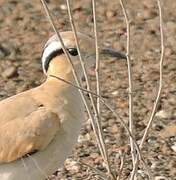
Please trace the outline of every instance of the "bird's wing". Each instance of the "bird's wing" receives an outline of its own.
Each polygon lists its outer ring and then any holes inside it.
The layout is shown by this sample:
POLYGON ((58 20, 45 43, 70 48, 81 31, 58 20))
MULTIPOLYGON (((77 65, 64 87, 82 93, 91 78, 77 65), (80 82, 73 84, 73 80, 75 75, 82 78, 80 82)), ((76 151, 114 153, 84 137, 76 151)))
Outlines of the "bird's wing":
POLYGON ((60 121, 58 115, 48 110, 43 106, 44 107, 38 107, 36 110, 29 113, 24 117, 18 117, 12 120, 5 122, 7 123, 0 124, 0 163, 13 161, 29 153, 44 149, 52 140, 59 129, 60 127, 60 121))
POLYGON ((41 106, 41 103, 37 102, 36 99, 33 98, 32 93, 36 90, 32 89, 8 98, 1 101, 0 102, 0 127, 6 123, 13 120, 17 118, 23 118, 27 115, 34 111, 40 106, 41 106))

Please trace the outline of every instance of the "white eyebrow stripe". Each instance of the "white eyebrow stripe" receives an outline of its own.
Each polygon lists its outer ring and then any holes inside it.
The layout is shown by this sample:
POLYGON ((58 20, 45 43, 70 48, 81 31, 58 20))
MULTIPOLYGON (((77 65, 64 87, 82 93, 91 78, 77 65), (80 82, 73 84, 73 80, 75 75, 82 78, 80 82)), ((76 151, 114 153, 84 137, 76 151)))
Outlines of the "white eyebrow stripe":
MULTIPOLYGON (((44 73, 46 74, 45 66, 45 62, 48 56, 50 56, 50 54, 53 54, 51 53, 57 50, 62 49, 61 43, 59 41, 55 40, 53 41, 51 41, 47 46, 47 44, 49 41, 46 43, 44 51, 42 57, 42 68, 44 73)), ((64 40, 65 46, 69 43, 67 40, 64 40)))
POLYGON ((60 42, 56 41, 54 41, 50 43, 44 50, 42 57, 42 68, 44 73, 46 74, 45 66, 45 62, 48 56, 50 56, 51 53, 57 50, 61 49, 61 45, 60 42))
POLYGON ((61 49, 61 45, 60 42, 56 41, 54 41, 50 43, 44 50, 42 57, 42 65, 46 64, 45 63, 46 58, 54 51, 59 50, 57 49, 61 49))

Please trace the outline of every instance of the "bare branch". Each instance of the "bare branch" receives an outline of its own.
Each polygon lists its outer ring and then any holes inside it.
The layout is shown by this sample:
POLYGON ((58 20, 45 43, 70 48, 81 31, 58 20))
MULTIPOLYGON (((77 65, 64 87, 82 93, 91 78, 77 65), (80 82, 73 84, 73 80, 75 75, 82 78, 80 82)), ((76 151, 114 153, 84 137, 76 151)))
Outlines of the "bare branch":
MULTIPOLYGON (((56 27, 54 23, 54 21, 50 13, 49 9, 45 0, 41 0, 41 2, 44 8, 49 21, 53 28, 58 38, 58 39, 61 43, 62 48, 67 58, 67 59, 71 65, 73 74, 77 85, 79 87, 81 87, 81 82, 80 84, 79 79, 74 67, 72 60, 70 57, 70 56, 65 47, 62 39, 59 32, 58 32, 56 27)), ((93 114, 92 114, 90 106, 85 96, 84 97, 84 93, 79 89, 80 94, 85 105, 87 111, 92 123, 94 132, 97 132, 96 122, 95 122, 93 114)), ((99 139, 99 136, 97 136, 97 139, 99 139)), ((96 135, 98 134, 96 133, 95 133, 96 135)))
MULTIPOLYGON (((163 27, 163 22, 162 11, 161 4, 160 0, 157 0, 157 2, 159 13, 160 29, 161 46, 161 50, 160 63, 159 62, 160 66, 159 70, 160 72, 159 82, 159 86, 158 90, 154 104, 151 115, 149 119, 148 123, 143 136, 140 145, 140 149, 142 149, 152 124, 154 120, 154 119, 157 109, 160 99, 162 91, 163 77, 163 65, 164 57, 165 47, 163 27)), ((135 167, 133 169, 131 176, 131 180, 133 179, 136 173, 138 165, 138 161, 139 161, 138 157, 136 158, 135 167)), ((152 179, 152 175, 150 173, 150 179, 152 179)))
MULTIPOLYGON (((99 53, 98 36, 97 26, 96 11, 96 1, 94 0, 92 0, 93 17, 94 31, 95 42, 96 58, 96 66, 95 70, 96 76, 96 92, 100 97, 100 83, 99 76, 100 64, 99 53)), ((110 164, 108 155, 106 146, 104 140, 103 132, 101 124, 101 117, 100 104, 100 100, 101 99, 97 98, 97 117, 98 117, 97 119, 98 123, 97 121, 98 130, 100 135, 100 139, 103 147, 104 155, 104 159, 107 165, 108 172, 110 176, 114 179, 113 174, 112 175, 110 164)))
MULTIPOLYGON (((94 131, 96 135, 98 144, 100 149, 100 151, 104 159, 107 166, 107 169, 110 174, 111 177, 111 170, 110 165, 106 148, 105 144, 102 130, 99 117, 99 113, 96 106, 95 105, 92 94, 90 92, 89 95, 93 108, 95 114, 95 118, 96 122, 92 121, 91 121, 93 126, 95 127, 97 124, 97 129, 95 128, 94 127, 95 131, 94 131)), ((80 61, 85 78, 87 87, 89 91, 91 91, 90 84, 87 73, 85 65, 81 54, 80 47, 79 43, 76 29, 72 13, 70 6, 70 1, 68 0, 66 0, 70 22, 74 36, 77 48, 80 61)))
MULTIPOLYGON (((99 52, 98 37, 97 25, 96 12, 96 1, 94 0, 92 0, 93 15, 94 31, 95 42, 96 56, 96 66, 95 70, 96 74, 96 90, 98 91, 96 91, 99 96, 100 94, 100 88, 99 75, 100 65, 99 52)), ((98 97, 97 99, 97 109, 100 116, 100 102, 98 97)))
POLYGON ((120 166, 117 179, 118 180, 122 179, 121 178, 122 172, 124 167, 125 159, 125 152, 121 150, 120 155, 121 155, 120 159, 121 157, 120 162, 120 166))
MULTIPOLYGON (((54 22, 51 15, 50 14, 48 7, 45 0, 41 0, 42 3, 44 8, 45 8, 46 13, 49 20, 58 38, 61 43, 62 48, 67 58, 67 59, 70 63, 72 67, 72 71, 76 82, 76 85, 72 85, 77 88, 79 88, 78 89, 80 93, 87 110, 91 120, 94 121, 93 115, 91 111, 91 109, 87 100, 82 90, 83 90, 79 81, 79 79, 77 75, 73 64, 69 54, 66 49, 63 42, 59 32, 57 30, 54 24, 54 22)), ((109 104, 102 98, 101 99, 99 95, 96 95, 107 108, 114 114, 117 119, 120 119, 120 121, 133 141, 135 146, 138 153, 139 159, 144 163, 145 163, 143 159, 139 148, 138 145, 135 140, 133 136, 127 126, 123 120, 109 104)), ((94 94, 90 91, 86 90, 89 94, 94 94)), ((71 85, 73 84, 69 82, 70 86, 71 85)), ((94 129, 97 127, 93 127, 94 129)), ((62 79, 57 78, 60 80, 62 79)), ((64 81, 64 82, 68 83, 65 81, 64 81)), ((95 122, 94 123, 95 125, 95 122)))
POLYGON ((50 75, 50 76, 62 81, 76 88, 83 92, 90 93, 93 95, 96 95, 94 96, 99 97, 100 101, 113 113, 117 120, 120 120, 121 123, 124 128, 127 132, 130 137, 132 138, 139 156, 139 158, 145 165, 144 159, 143 161, 142 155, 140 151, 139 147, 136 141, 130 131, 128 127, 124 121, 121 116, 119 116, 117 112, 112 108, 110 104, 108 104, 106 100, 102 97, 97 95, 97 94, 87 90, 81 87, 74 84, 56 76, 50 75))
POLYGON ((48 177, 46 173, 43 169, 41 169, 38 163, 35 159, 35 157, 34 159, 31 155, 27 154, 27 157, 31 159, 31 160, 34 164, 34 165, 40 172, 43 176, 43 178, 46 178, 44 179, 48 180, 48 177))
MULTIPOLYGON (((27 178, 26 176, 27 180, 30 180, 31 179, 31 175, 30 175, 28 166, 27 166, 23 157, 21 157, 21 161, 26 172, 27 176, 27 178)), ((40 171, 40 170, 39 169, 39 171, 40 171)), ((42 174, 42 173, 41 172, 41 174, 42 174)))
POLYGON ((103 180, 108 180, 108 177, 101 171, 91 166, 86 163, 85 163, 82 161, 78 161, 78 163, 82 165, 87 167, 95 172, 96 172, 96 174, 100 176, 103 180))
POLYGON ((163 83, 163 66, 164 56, 165 48, 164 43, 165 45, 164 41, 163 24, 162 11, 161 7, 161 3, 160 0, 157 0, 157 2, 159 10, 160 27, 160 32, 161 44, 161 48, 160 65, 160 73, 159 86, 156 98, 149 121, 145 130, 145 132, 143 136, 142 140, 140 144, 140 148, 142 148, 149 132, 151 126, 153 122, 157 109, 161 96, 163 83))
MULTIPOLYGON (((122 8, 126 23, 127 31, 127 45, 126 43, 127 51, 127 55, 126 53, 127 58, 128 74, 129 92, 129 128, 131 132, 133 135, 134 137, 134 130, 133 113, 133 87, 132 70, 131 66, 130 49, 130 21, 128 16, 124 5, 123 0, 120 0, 120 3, 122 8)), ((131 153, 132 157, 133 167, 135 163, 136 150, 135 152, 135 149, 134 144, 132 139, 130 138, 131 153)))
MULTIPOLYGON (((81 85, 73 64, 69 54, 66 49, 65 47, 62 39, 59 32, 58 32, 56 28, 53 20, 48 8, 47 4, 45 0, 41 0, 41 1, 46 13, 49 20, 58 38, 61 43, 62 48, 66 56, 68 61, 69 61, 72 67, 72 71, 77 85, 79 87, 81 87, 81 85)), ((96 122, 98 124, 93 117, 93 115, 91 111, 91 109, 88 102, 85 97, 83 92, 79 89, 81 96, 85 105, 90 118, 93 126, 94 132, 97 132, 96 122)), ((103 139, 103 134, 99 134, 101 135, 101 139, 100 136, 99 137, 98 133, 95 133, 97 137, 97 140, 99 140, 99 142, 105 141, 103 139)), ((110 162, 108 160, 108 156, 106 156, 106 162, 110 162)), ((84 68, 83 71, 85 71, 85 68, 83 63, 82 66, 84 68)), ((110 168, 108 164, 108 170, 110 173, 110 168)), ((96 110, 95 106, 93 106, 95 111, 97 111, 96 110)), ((74 34, 76 38, 76 34, 74 30, 74 34)), ((79 52, 79 56, 81 60, 81 56, 79 52)), ((101 148, 104 149, 104 153, 106 149, 105 148, 101 148)), ((79 46, 78 42, 77 41, 77 46, 79 46)), ((99 126, 98 129, 101 129, 99 126)), ((100 147, 102 147, 102 142, 101 145, 100 147)), ((90 96, 92 99, 91 95, 90 93, 90 96)), ((85 72, 84 72, 85 74, 87 73, 85 72)), ((90 86, 89 89, 90 91, 90 86)), ((96 114, 98 114, 97 112, 96 114)), ((71 21, 72 23, 72 20, 71 21)), ((88 81, 88 78, 87 79, 88 81)))

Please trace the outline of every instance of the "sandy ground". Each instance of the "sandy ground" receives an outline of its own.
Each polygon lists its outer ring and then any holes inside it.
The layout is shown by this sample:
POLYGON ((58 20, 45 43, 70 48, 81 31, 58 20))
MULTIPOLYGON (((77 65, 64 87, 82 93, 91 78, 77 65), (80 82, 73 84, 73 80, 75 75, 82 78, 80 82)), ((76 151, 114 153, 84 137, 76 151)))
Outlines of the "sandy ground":
MULTIPOLYGON (((2 99, 39 85, 44 79, 42 72, 40 58, 43 46, 47 39, 53 32, 51 27, 44 15, 44 12, 39 1, 0 0, 0 98, 2 99)), ((159 24, 158 11, 156 1, 148 0, 139 1, 137 0, 129 0, 127 7, 131 22, 131 51, 134 86, 134 110, 135 132, 136 138, 139 143, 150 115, 158 86, 159 72, 160 44, 159 24)), ((172 180, 176 179, 176 52, 176 2, 172 0, 163 1, 163 7, 165 42, 166 50, 165 54, 163 90, 160 104, 149 136, 142 151, 146 161, 151 168, 153 174, 156 180, 172 180)), ((75 147, 72 154, 65 164, 64 168, 60 169, 53 175, 52 179, 68 180, 97 179, 87 167, 84 167, 76 163, 79 159, 101 170, 106 170, 102 164, 102 159, 96 145, 94 136, 89 122, 86 122, 82 129, 78 144, 75 147)), ((128 90, 127 67, 125 61, 118 61, 115 59, 108 59, 101 56, 101 89, 102 93, 123 118, 127 123, 128 117, 128 90)), ((112 47, 124 52, 126 48, 126 30, 123 16, 119 2, 115 0, 109 1, 100 0, 97 4, 97 18, 100 40, 100 44, 105 46, 112 47)), ((131 165, 130 152, 128 146, 122 146, 122 139, 119 134, 121 127, 120 123, 114 117, 105 107, 102 107, 102 123, 107 145, 113 169, 119 170, 119 149, 125 147, 126 153, 125 167, 122 179, 128 179, 129 173, 132 167, 131 165)), ((93 36, 93 30, 91 6, 90 1, 84 0, 77 1, 73 1, 73 10, 78 30, 87 34, 93 36)), ((68 18, 66 7, 63 0, 51 0, 49 4, 53 13, 57 18, 58 28, 62 31, 71 29, 68 18)), ((138 171, 138 179, 148 179, 142 169, 138 171)), ((95 83, 95 78, 93 73, 90 73, 93 86, 95 83)), ((125 144, 129 144, 128 138, 123 138, 125 144)))

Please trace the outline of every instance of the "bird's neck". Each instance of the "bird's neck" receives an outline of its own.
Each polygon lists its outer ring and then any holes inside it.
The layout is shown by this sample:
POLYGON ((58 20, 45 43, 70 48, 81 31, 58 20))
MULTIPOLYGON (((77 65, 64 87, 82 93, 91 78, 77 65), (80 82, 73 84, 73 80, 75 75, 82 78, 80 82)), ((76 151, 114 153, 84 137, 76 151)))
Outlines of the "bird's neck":
POLYGON ((66 59, 65 55, 60 55, 62 56, 58 56, 52 59, 49 65, 47 72, 48 77, 50 77, 50 75, 51 75, 62 78, 62 79, 69 80, 73 81, 72 69, 71 65, 67 59, 66 59))
POLYGON ((67 76, 61 77, 57 75, 49 76, 47 78, 43 85, 46 88, 54 93, 54 92, 57 93, 57 91, 62 91, 63 89, 63 91, 69 88, 70 89, 74 88, 66 82, 69 82, 75 84, 75 81, 73 76, 72 73, 68 73, 70 74, 67 74, 67 76))
MULTIPOLYGON (((40 88, 42 91, 42 100, 46 99, 45 103, 48 99, 49 97, 50 101, 48 101, 49 104, 53 103, 56 108, 57 111, 58 109, 58 107, 64 107, 71 106, 74 111, 76 112, 77 110, 82 111, 84 106, 79 92, 77 88, 67 83, 52 77, 48 77, 46 81, 40 86, 40 88), (76 103, 76 108, 75 106, 76 103)), ((76 84, 74 80, 73 75, 69 75, 71 76, 67 77, 66 81, 68 81, 74 84, 76 84)))
MULTIPOLYGON (((71 65, 70 64, 67 60, 65 56, 65 55, 54 58, 52 61, 51 60, 47 73, 47 78, 44 84, 43 83, 43 87, 47 89, 53 93, 57 93, 56 94, 61 91, 77 91, 77 89, 69 84, 67 82, 71 82, 72 84, 76 84, 75 81, 73 74, 71 65), (68 81, 66 82, 65 83, 63 80, 68 81)), ((78 75, 80 75, 81 74, 79 72, 78 75)), ((80 78, 82 76, 78 77, 80 78)))

